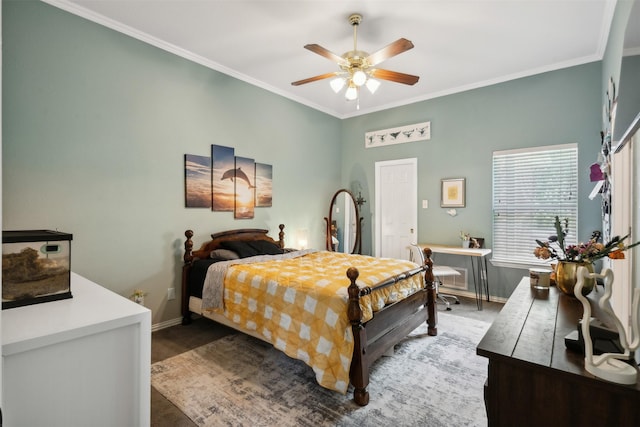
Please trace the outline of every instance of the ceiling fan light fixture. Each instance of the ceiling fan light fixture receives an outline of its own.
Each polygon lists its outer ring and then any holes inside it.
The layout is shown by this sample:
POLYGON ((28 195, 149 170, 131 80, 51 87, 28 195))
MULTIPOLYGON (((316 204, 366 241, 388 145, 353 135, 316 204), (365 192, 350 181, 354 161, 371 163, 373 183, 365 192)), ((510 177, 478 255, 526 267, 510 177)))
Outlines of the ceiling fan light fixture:
POLYGON ((352 101, 358 98, 358 88, 354 85, 352 84, 351 83, 345 93, 345 98, 350 101, 352 101))
POLYGON ((352 79, 353 83, 357 86, 361 86, 366 83, 367 79, 367 76, 365 72, 359 69, 353 73, 352 79))
POLYGON ((381 84, 380 81, 370 78, 366 81, 366 86, 368 90, 369 90, 371 94, 374 94, 377 90, 381 84))
POLYGON ((333 79, 330 81, 330 85, 333 91, 336 93, 340 92, 341 89, 345 86, 346 82, 344 78, 340 77, 333 79))
POLYGON ((336 54, 317 44, 308 44, 303 47, 314 53, 324 57, 337 64, 340 71, 329 72, 304 79, 292 82, 292 86, 298 86, 324 79, 330 79, 330 86, 337 95, 346 85, 345 97, 347 101, 356 101, 356 108, 359 109, 359 95, 360 87, 366 86, 371 95, 375 93, 383 80, 408 85, 414 85, 420 80, 418 76, 377 68, 377 65, 414 47, 413 43, 409 39, 401 38, 382 48, 370 54, 357 48, 357 30, 362 20, 362 16, 356 13, 349 16, 349 22, 353 28, 353 49, 341 55, 336 54))

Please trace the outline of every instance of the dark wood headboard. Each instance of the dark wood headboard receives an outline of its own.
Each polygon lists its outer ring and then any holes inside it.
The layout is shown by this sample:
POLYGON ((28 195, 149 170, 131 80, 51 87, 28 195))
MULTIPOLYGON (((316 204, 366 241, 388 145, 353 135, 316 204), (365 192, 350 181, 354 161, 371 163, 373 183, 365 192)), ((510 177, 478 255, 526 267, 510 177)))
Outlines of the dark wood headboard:
POLYGON ((200 249, 194 251, 192 238, 194 234, 192 230, 185 230, 186 235, 184 260, 185 264, 190 264, 195 259, 201 259, 208 258, 211 251, 220 248, 223 241, 244 241, 265 240, 277 244, 280 248, 284 248, 284 224, 280 224, 279 227, 278 241, 267 235, 268 230, 262 229, 240 229, 230 230, 212 234, 211 236, 212 240, 203 243, 200 249))

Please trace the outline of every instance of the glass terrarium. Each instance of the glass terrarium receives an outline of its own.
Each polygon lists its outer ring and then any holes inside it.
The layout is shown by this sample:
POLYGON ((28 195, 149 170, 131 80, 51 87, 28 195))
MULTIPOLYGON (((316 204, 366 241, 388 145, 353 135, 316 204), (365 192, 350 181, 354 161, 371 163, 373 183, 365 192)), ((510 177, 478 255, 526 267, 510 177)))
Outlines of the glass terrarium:
POLYGON ((71 298, 70 277, 71 234, 47 230, 21 230, 17 231, 3 231, 2 258, 2 309, 9 308, 62 299, 71 298))

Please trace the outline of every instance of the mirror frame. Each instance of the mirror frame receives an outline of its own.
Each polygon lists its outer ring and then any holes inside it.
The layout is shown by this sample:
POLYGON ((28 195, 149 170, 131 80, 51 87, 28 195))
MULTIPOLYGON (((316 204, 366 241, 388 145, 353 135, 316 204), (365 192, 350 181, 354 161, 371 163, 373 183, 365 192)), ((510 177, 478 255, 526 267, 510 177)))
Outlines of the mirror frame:
POLYGON ((329 212, 329 216, 324 218, 326 222, 326 251, 333 251, 331 227, 333 220, 333 207, 336 202, 338 197, 344 192, 351 199, 354 209, 356 226, 354 244, 349 253, 354 254, 361 254, 362 247, 361 240, 361 231, 362 227, 361 223, 363 219, 360 216, 359 207, 353 194, 350 190, 344 189, 339 189, 333 196, 330 203, 329 212))

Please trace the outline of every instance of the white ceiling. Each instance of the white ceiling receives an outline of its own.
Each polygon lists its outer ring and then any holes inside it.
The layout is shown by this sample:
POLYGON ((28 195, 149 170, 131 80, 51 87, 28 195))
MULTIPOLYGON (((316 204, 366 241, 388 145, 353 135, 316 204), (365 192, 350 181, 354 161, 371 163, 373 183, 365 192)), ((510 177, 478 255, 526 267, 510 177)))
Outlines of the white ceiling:
POLYGON ((292 0, 287 1, 251 0, 43 0, 48 3, 89 19, 209 67, 339 118, 351 117, 530 75, 603 59, 616 0, 458 0, 368 1, 292 0), (384 81, 374 96, 362 90, 360 98, 360 108, 331 91, 327 79, 295 87, 290 82, 338 70, 336 64, 303 48, 304 44, 315 43, 339 55, 353 48, 353 30, 347 19, 351 13, 360 13, 364 18, 358 30, 358 49, 371 53, 402 37, 411 40, 416 47, 380 64, 382 68, 420 76, 420 81, 413 86, 384 81))

